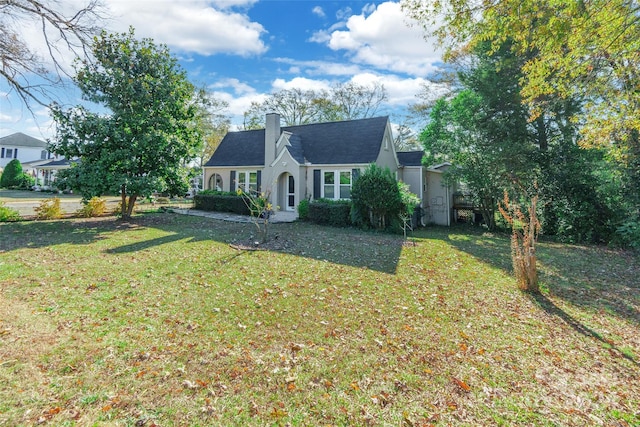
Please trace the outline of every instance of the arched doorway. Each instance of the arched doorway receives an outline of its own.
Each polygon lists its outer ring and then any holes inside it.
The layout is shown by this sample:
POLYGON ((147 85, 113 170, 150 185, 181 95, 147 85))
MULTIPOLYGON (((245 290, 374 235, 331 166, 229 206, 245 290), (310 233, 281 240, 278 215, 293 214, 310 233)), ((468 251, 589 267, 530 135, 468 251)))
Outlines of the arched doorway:
POLYGON ((280 175, 278 182, 278 204, 283 210, 288 211, 295 211, 296 204, 295 187, 296 186, 294 176, 288 173, 284 173, 280 175))
POLYGON ((220 175, 216 173, 209 177, 208 189, 212 190, 221 191, 222 191, 223 187, 223 181, 221 175, 220 175))

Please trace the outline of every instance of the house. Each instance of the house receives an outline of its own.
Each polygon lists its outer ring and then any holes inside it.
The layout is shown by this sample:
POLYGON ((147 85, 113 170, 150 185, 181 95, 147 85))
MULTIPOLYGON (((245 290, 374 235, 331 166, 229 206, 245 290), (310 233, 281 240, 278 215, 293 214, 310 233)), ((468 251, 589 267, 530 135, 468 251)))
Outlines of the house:
POLYGON ((423 166, 422 161, 425 151, 400 152, 396 153, 401 167, 401 180, 408 184, 411 192, 418 195, 421 200, 421 208, 420 223, 424 224, 451 225, 454 202, 454 194, 456 190, 456 184, 445 183, 444 174, 451 166, 449 162, 427 167, 423 166))
POLYGON ((35 176, 38 178, 36 188, 36 190, 47 190, 55 186, 56 176, 59 170, 67 169, 71 167, 71 162, 65 158, 61 158, 59 159, 52 159, 38 162, 32 166, 36 172, 35 176))
MULTIPOLYGON (((282 210, 295 212, 300 200, 321 198, 338 200, 350 198, 352 184, 360 173, 372 163, 391 170, 401 180, 405 174, 411 179, 410 188, 425 201, 432 197, 428 183, 429 173, 442 173, 438 171, 425 170, 421 164, 422 154, 403 155, 395 151, 390 123, 387 116, 354 120, 281 127, 279 113, 266 114, 266 129, 231 132, 227 133, 212 156, 203 168, 204 189, 235 192, 239 187, 246 191, 258 191, 268 193, 273 204, 282 210), (410 157, 412 165, 403 165, 400 159, 410 157)), ((446 225, 450 223, 449 217, 437 222, 446 225)))
POLYGON ((47 142, 32 137, 22 133, 14 133, 0 138, 0 169, 3 169, 11 160, 16 159, 22 164, 51 158, 51 154, 47 149, 47 142))

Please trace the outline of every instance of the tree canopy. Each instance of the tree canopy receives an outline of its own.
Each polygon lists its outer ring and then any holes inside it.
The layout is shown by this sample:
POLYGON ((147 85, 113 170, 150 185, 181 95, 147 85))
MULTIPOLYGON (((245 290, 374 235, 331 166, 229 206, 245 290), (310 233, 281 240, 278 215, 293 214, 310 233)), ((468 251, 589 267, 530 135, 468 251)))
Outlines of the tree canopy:
POLYGON ((523 97, 536 108, 532 112, 535 116, 545 104, 557 97, 564 98, 578 97, 586 100, 584 111, 584 141, 593 144, 607 144, 613 141, 637 137, 640 126, 640 4, 637 0, 557 0, 545 2, 534 0, 504 0, 485 2, 448 0, 436 2, 426 2, 418 0, 403 0, 403 8, 430 33, 435 33, 448 49, 448 58, 471 50, 480 43, 490 39, 496 51, 505 41, 511 40, 513 52, 528 59, 523 68, 523 97))
POLYGON ((82 105, 66 110, 54 105, 53 116, 57 125, 57 139, 51 144, 52 150, 69 158, 79 158, 78 162, 64 174, 69 185, 80 192, 85 199, 108 193, 122 194, 122 217, 131 216, 136 199, 156 191, 177 194, 187 189, 185 164, 196 156, 201 144, 198 122, 198 103, 197 92, 166 46, 155 45, 151 39, 137 40, 132 29, 127 33, 110 35, 105 32, 95 39, 91 49, 96 61, 79 60, 76 64, 75 80, 82 92, 84 99, 98 105, 97 113, 82 105))

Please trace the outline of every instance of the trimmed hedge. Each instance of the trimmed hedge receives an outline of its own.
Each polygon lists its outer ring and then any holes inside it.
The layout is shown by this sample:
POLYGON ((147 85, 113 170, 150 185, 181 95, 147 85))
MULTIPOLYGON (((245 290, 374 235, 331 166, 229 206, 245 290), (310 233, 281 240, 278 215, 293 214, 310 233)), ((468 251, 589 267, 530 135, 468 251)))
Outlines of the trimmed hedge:
POLYGON ((199 210, 221 212, 229 212, 244 215, 250 215, 250 211, 242 197, 237 195, 229 195, 229 193, 223 194, 202 194, 200 193, 194 196, 194 207, 199 210))
POLYGON ((337 201, 322 199, 310 202, 309 204, 307 217, 309 221, 321 225, 328 225, 338 227, 347 227, 351 225, 351 216, 350 218, 351 205, 351 201, 337 201))

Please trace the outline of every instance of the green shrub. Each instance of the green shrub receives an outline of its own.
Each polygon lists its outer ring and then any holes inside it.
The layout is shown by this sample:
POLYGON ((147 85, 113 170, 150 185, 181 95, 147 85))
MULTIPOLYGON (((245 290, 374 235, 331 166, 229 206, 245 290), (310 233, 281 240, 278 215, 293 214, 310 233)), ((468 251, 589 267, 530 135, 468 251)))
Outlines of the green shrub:
POLYGON ((4 206, 4 202, 0 202, 0 222, 9 222, 16 221, 20 220, 20 216, 19 212, 11 208, 4 206))
POLYGON ((94 197, 85 203, 83 207, 76 212, 77 215, 81 217, 94 217, 102 215, 106 212, 107 208, 105 199, 98 197, 94 197))
POLYGON ((388 227, 397 219, 403 208, 403 203, 398 184, 394 176, 388 168, 382 168, 372 163, 354 183, 352 187, 351 196, 353 204, 351 215, 354 223, 365 228, 372 227, 378 229, 383 229, 388 227))
POLYGON ((305 199, 299 203, 297 208, 298 212, 299 219, 301 220, 305 220, 308 218, 309 212, 309 200, 305 199))
POLYGON ((5 188, 9 188, 16 187, 19 181, 19 176, 23 175, 23 171, 22 166, 19 160, 13 159, 6 165, 0 178, 0 187, 5 188))
POLYGON ((343 200, 338 201, 325 199, 319 199, 309 203, 308 220, 314 223, 322 225, 328 225, 338 227, 347 227, 351 225, 351 219, 350 215, 351 209, 351 201, 343 200))
POLYGON ((54 198, 43 200, 38 207, 35 208, 36 215, 36 219, 42 220, 57 219, 62 217, 63 213, 61 206, 61 202, 58 197, 54 197, 54 198))
POLYGON ((23 173, 18 176, 14 182, 14 186, 13 187, 24 190, 28 190, 35 185, 35 178, 27 174, 23 173))
POLYGON ((640 220, 629 220, 617 228, 616 232, 623 245, 630 247, 636 250, 640 250, 640 220))
POLYGON ((217 195, 234 196, 239 195, 235 192, 228 192, 216 190, 206 189, 208 190, 202 190, 197 193, 199 195, 217 195))
POLYGON ((229 212, 244 215, 250 215, 250 211, 242 197, 234 193, 223 193, 219 192, 215 194, 204 194, 201 192, 194 196, 194 208, 200 210, 222 212, 229 212))

